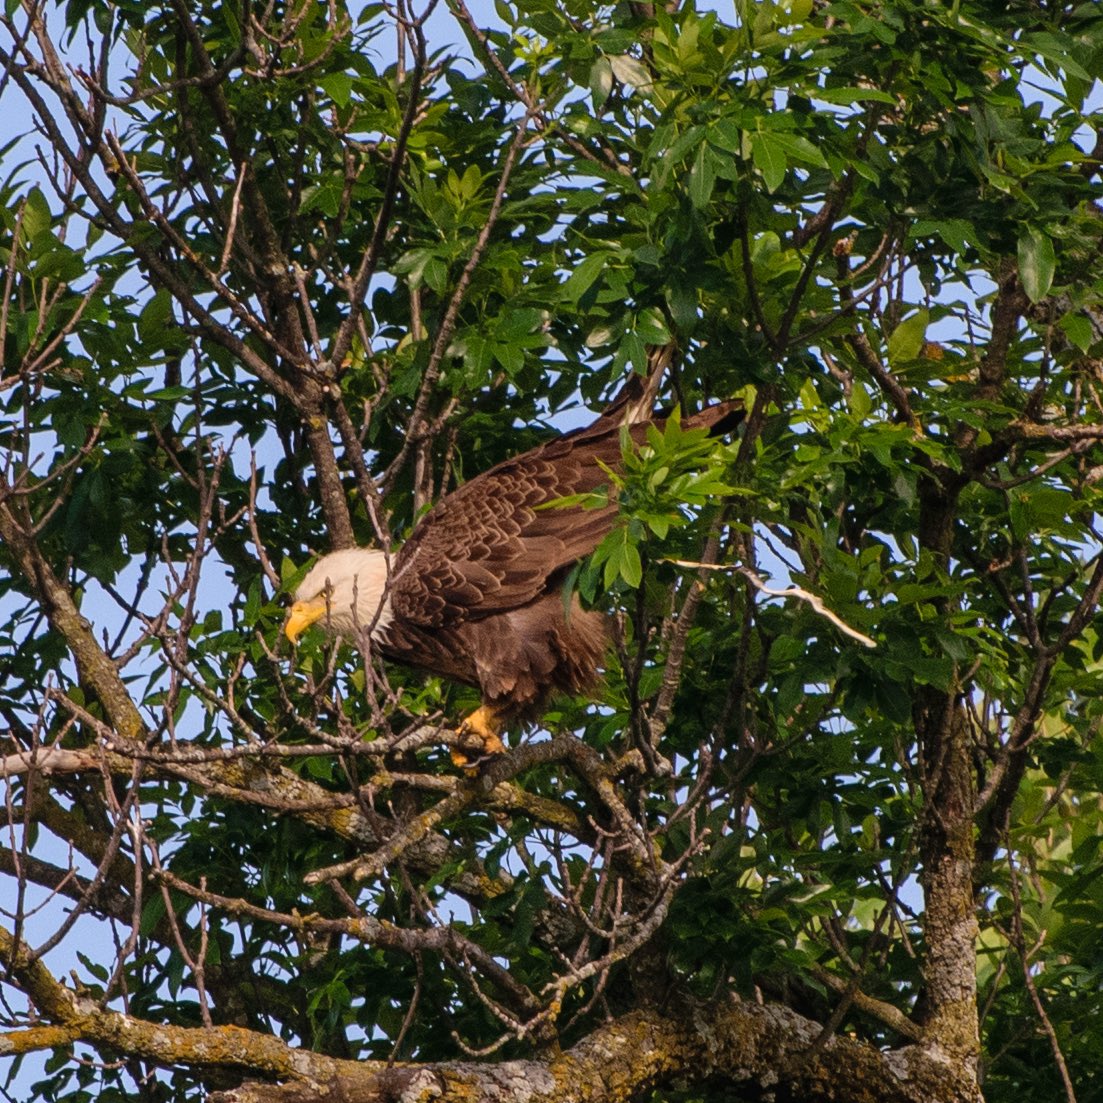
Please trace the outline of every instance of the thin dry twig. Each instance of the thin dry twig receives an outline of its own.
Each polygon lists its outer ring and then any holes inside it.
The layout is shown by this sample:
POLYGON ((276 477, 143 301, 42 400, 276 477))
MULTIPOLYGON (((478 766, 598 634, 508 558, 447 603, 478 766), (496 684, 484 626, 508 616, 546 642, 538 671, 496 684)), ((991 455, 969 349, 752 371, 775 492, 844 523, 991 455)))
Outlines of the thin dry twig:
POLYGON ((681 567, 700 570, 730 570, 744 575, 757 590, 771 597, 794 598, 805 601, 820 615, 827 619, 846 635, 856 640, 869 648, 877 647, 875 640, 848 625, 836 614, 826 607, 821 598, 799 587, 792 587, 785 589, 777 589, 769 587, 762 578, 749 568, 741 565, 721 564, 675 559, 666 559, 665 561, 681 567))
POLYGON ((1022 903, 1020 890, 1019 871, 1010 848, 1008 852, 1009 881, 1013 902, 1012 939, 1021 961, 1023 978, 1039 1021, 1048 1041, 1061 1078, 1067 1103, 1077 1103, 1077 1098, 1056 1030, 1048 1015, 1035 982, 1034 971, 1030 959, 1044 941, 1047 932, 1042 931, 1035 946, 1029 952, 1026 947, 1022 922, 1022 903))

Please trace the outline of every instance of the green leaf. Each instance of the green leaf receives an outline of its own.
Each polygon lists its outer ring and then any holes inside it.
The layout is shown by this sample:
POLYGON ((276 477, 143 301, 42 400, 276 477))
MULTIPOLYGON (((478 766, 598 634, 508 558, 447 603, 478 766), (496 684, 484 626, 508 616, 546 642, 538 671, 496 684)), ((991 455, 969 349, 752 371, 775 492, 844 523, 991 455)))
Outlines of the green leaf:
POLYGON ((1063 331, 1072 343, 1083 352, 1087 353, 1097 339, 1091 320, 1082 312, 1069 312, 1061 317, 1058 323, 1063 331))
POLYGON ((1024 290, 1032 302, 1038 302, 1046 296, 1052 286, 1056 265, 1055 252, 1052 239, 1036 227, 1029 227, 1018 239, 1018 263, 1020 280, 1024 290))
POLYGON ((827 163, 821 151, 808 139, 803 136, 783 131, 773 131, 763 132, 764 136, 768 134, 772 142, 792 160, 809 164, 818 167, 827 167, 827 163))
POLYGON ((696 209, 704 209, 708 204, 712 195, 716 178, 708 152, 708 147, 706 143, 702 143, 698 148, 690 173, 688 190, 691 202, 696 209))
POLYGON ((754 165, 762 175, 768 191, 774 192, 784 180, 788 165, 784 149, 773 135, 764 132, 751 135, 752 158, 754 165))
POLYGON ((642 581, 642 564, 639 552, 634 544, 625 544, 620 570, 621 576, 628 585, 634 589, 639 587, 642 581))
POLYGON ((1025 46, 1047 60, 1053 62, 1058 69, 1089 83, 1099 76, 1099 72, 1091 73, 1081 65, 1073 55, 1074 43, 1067 36, 1049 32, 1025 33, 1023 40, 1025 46))
POLYGON ((335 177, 328 177, 319 181, 317 185, 304 189, 301 209, 303 213, 313 210, 317 210, 329 217, 334 217, 338 214, 343 194, 343 182, 335 177))
POLYGON ((909 227, 908 235, 910 240, 918 240, 927 235, 936 235, 958 253, 965 253, 971 244, 976 242, 978 237, 975 227, 969 220, 957 218, 947 218, 938 220, 918 220, 909 227))
POLYGON ((156 292, 148 301, 138 317, 137 328, 139 335, 145 340, 160 344, 164 343, 165 331, 176 324, 172 314, 172 298, 165 289, 156 292))
POLYGON ((560 295, 563 300, 570 303, 577 303, 596 281, 605 267, 609 254, 602 252, 597 252, 587 257, 577 265, 560 289, 560 295))
POLYGON ((695 330, 699 320, 698 311, 698 297, 696 288, 692 286, 685 280, 680 280, 667 288, 667 302, 674 320, 679 330, 685 334, 691 334, 695 330))
POLYGON ((329 73, 319 80, 319 84, 339 107, 345 107, 350 102, 353 86, 353 78, 345 72, 329 73))
POLYGON ((604 105, 612 89, 614 76, 612 64, 606 56, 599 56, 592 66, 590 72, 589 86, 591 94, 591 101, 595 111, 600 111, 604 105))
POLYGON ((816 89, 812 94, 814 98, 832 104, 847 106, 853 103, 866 101, 883 103, 895 106, 896 98, 890 93, 875 89, 856 87, 835 87, 831 88, 816 89))
POLYGON ((922 350, 929 322, 929 312, 925 309, 921 309, 898 325, 889 338, 887 348, 889 363, 895 367, 902 363, 916 359, 922 350))
POLYGON ((635 329, 641 340, 652 345, 666 345, 671 339, 671 335, 661 311, 658 307, 640 312, 637 316, 635 329))
POLYGON ((651 75, 647 68, 642 61, 628 54, 621 54, 609 58, 613 74, 623 83, 628 84, 641 91, 645 91, 651 88, 653 83, 651 75))
POLYGON ((33 241, 40 234, 49 230, 52 223, 52 217, 47 199, 41 189, 34 187, 28 193, 22 209, 22 241, 33 241))
POLYGON ((872 408, 872 401, 868 392, 860 380, 854 380, 849 398, 849 404, 851 411, 858 420, 864 420, 869 414, 872 408))

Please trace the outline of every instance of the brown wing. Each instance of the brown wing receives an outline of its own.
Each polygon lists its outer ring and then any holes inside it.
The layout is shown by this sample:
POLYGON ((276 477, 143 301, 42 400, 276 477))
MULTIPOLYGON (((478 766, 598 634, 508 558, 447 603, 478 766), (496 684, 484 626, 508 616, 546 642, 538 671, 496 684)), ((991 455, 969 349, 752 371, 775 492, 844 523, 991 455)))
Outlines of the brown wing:
MULTIPOLYGON (((491 468, 445 497, 423 518, 396 557, 390 586, 391 607, 398 617, 426 627, 444 627, 466 620, 482 618, 527 605, 545 592, 553 576, 593 551, 615 522, 616 505, 589 511, 579 506, 539 509, 541 505, 559 498, 593 491, 609 481, 602 465, 615 470, 621 466, 620 426, 614 418, 603 418, 591 426, 566 435, 491 468)), ((721 404, 684 421, 684 425, 714 425, 731 412, 731 404, 721 404)), ((640 424, 632 434, 642 436, 645 426, 640 424)))
POLYGON ((609 480, 597 461, 616 466, 620 460, 619 432, 615 426, 594 438, 563 438, 495 466, 447 495, 422 519, 395 559, 391 587, 391 607, 398 616, 422 625, 441 627, 510 610, 528 604, 545 591, 550 576, 591 552, 613 525, 615 506, 593 511, 576 507, 540 509, 535 507, 562 497, 594 490, 609 480))

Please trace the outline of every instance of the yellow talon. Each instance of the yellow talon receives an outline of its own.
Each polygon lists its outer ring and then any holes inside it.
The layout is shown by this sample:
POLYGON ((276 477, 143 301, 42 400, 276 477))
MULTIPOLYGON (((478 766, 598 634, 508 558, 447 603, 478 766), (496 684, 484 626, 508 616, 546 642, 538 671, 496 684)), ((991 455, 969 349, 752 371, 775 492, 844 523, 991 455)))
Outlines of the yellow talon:
MULTIPOLYGON (((501 725, 500 717, 490 707, 483 705, 463 720, 457 730, 461 735, 472 734, 482 739, 484 755, 500 755, 507 751, 499 736, 501 725)), ((454 765, 461 768, 468 766, 470 760, 465 753, 457 748, 450 748, 450 755, 454 765)))

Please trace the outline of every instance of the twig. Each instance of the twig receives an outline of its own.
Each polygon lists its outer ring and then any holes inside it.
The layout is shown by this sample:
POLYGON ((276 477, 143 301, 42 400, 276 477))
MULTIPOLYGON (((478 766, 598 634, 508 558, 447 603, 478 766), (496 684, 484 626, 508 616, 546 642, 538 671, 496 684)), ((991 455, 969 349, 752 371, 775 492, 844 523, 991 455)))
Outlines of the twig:
POLYGON ((453 332, 473 274, 485 251, 497 222, 515 164, 525 142, 531 116, 527 114, 519 123, 504 158, 502 170, 487 217, 457 282, 437 331, 414 408, 407 426, 407 436, 397 456, 391 461, 384 475, 383 484, 389 487, 398 471, 405 465, 411 449, 427 436, 425 422, 430 402, 453 332))
POLYGON ((1057 1033, 1048 1015, 1035 982, 1035 974, 1030 962, 1031 955, 1043 945, 1046 934, 1045 929, 1041 932, 1036 944, 1031 950, 1027 950, 1023 932, 1022 917, 1023 912, 1018 869, 1015 863, 1013 854, 1009 847, 1008 856, 1009 882, 1013 902, 1012 925, 1012 941, 1021 961, 1024 982, 1044 1033, 1050 1045, 1054 1060, 1061 1078, 1067 1103, 1077 1103, 1077 1098, 1057 1033))
POLYGON ((855 977, 849 982, 844 980, 813 962, 811 972, 814 977, 837 994, 845 996, 847 1001, 860 1011, 880 1021, 905 1037, 917 1042, 922 1041, 924 1035, 921 1028, 894 1006, 864 993, 856 984, 860 977, 855 977))
POLYGON ((858 641, 868 648, 874 648, 878 645, 872 638, 849 626, 836 614, 827 608, 821 598, 797 586, 782 590, 769 587, 754 571, 744 566, 724 564, 715 564, 677 559, 664 559, 675 565, 698 570, 733 570, 745 576, 760 592, 772 597, 795 598, 806 601, 816 612, 830 621, 844 634, 858 641))

